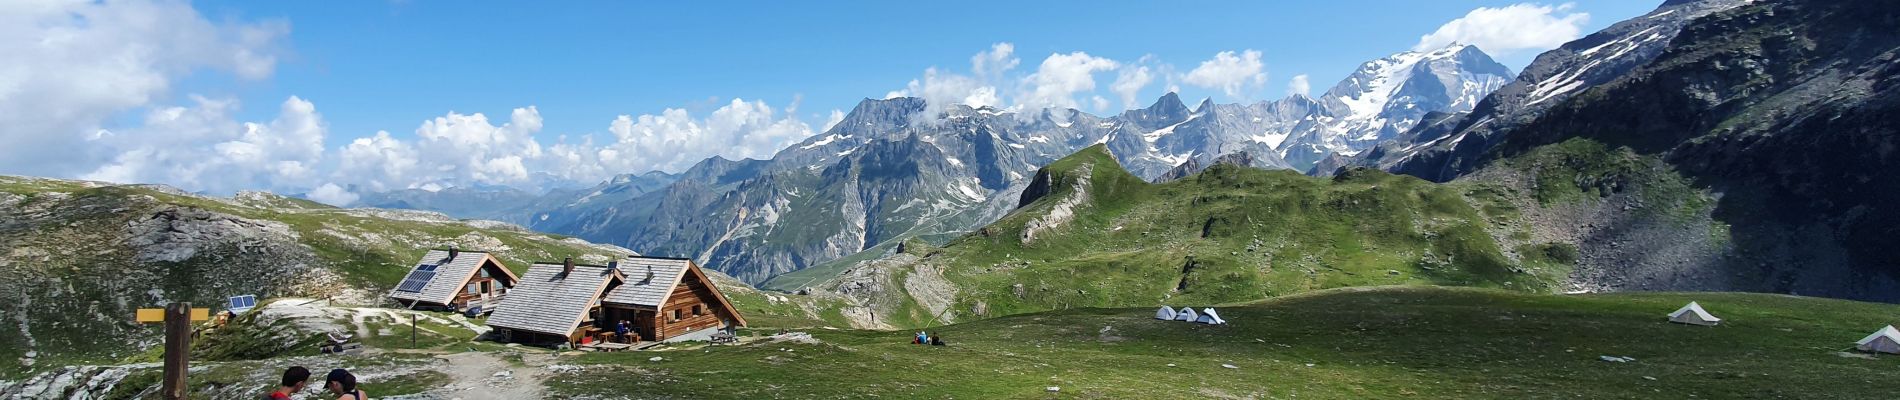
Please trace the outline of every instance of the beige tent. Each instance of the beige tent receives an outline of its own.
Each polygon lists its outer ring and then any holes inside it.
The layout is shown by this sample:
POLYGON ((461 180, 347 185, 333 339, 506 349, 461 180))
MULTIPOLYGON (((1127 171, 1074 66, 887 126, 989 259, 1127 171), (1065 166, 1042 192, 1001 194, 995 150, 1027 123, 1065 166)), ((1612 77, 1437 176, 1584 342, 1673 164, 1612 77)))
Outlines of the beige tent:
POLYGON ((1693 301, 1667 316, 1670 322, 1706 326, 1715 326, 1722 320, 1714 316, 1701 307, 1698 303, 1693 301))
POLYGON ((1164 306, 1156 311, 1155 318, 1159 320, 1172 320, 1176 318, 1177 314, 1175 310, 1168 306, 1164 306))
POLYGON ((1863 351, 1896 354, 1900 354, 1900 330, 1896 330, 1893 326, 1889 325, 1878 331, 1857 342, 1856 348, 1863 351))

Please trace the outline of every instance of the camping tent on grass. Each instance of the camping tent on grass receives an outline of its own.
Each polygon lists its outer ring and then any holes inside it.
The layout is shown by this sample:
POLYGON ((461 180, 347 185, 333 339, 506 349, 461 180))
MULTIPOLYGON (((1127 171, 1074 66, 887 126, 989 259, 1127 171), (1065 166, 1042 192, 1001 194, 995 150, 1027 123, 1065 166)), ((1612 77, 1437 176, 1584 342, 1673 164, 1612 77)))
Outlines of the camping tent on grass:
POLYGON ((1893 326, 1889 325, 1878 331, 1857 342, 1856 348, 1862 351, 1896 354, 1900 354, 1900 330, 1896 330, 1893 326))
POLYGON ((1225 320, 1218 316, 1215 310, 1211 308, 1203 308, 1201 315, 1196 322, 1207 324, 1226 324, 1225 320))
POLYGON ((1155 318, 1159 320, 1174 320, 1177 315, 1176 311, 1172 308, 1168 306, 1163 306, 1155 313, 1155 318))
POLYGON ((1200 316, 1190 307, 1183 307, 1177 312, 1175 320, 1193 322, 1197 320, 1200 316))
POLYGON ((1693 301, 1669 315, 1669 322, 1707 326, 1715 326, 1722 320, 1714 316, 1701 307, 1698 303, 1693 301))

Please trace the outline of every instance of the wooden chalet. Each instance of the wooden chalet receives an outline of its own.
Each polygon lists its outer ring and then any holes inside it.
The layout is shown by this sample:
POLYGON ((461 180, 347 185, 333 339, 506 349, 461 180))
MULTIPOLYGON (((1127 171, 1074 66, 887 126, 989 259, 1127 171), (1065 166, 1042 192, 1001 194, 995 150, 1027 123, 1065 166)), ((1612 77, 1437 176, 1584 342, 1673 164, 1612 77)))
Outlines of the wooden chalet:
POLYGON ((571 259, 558 263, 536 263, 523 277, 521 282, 499 306, 487 322, 504 341, 539 343, 560 341, 570 343, 601 341, 625 343, 703 339, 718 331, 744 326, 746 322, 698 266, 687 259, 631 257, 603 265, 575 265, 571 259), (630 330, 628 337, 615 337, 616 324, 627 320, 630 330))
POLYGON ((491 310, 518 281, 517 277, 490 253, 475 251, 463 251, 452 248, 441 250, 429 250, 398 285, 387 296, 407 308, 461 311, 473 309, 491 310))
POLYGON ((487 323, 503 341, 535 343, 554 342, 579 342, 584 335, 583 326, 594 326, 593 318, 600 314, 600 299, 607 291, 620 285, 624 279, 614 267, 593 265, 576 265, 570 258, 560 263, 537 263, 531 266, 520 282, 488 318, 487 323))
POLYGON ((661 341, 699 339, 721 330, 746 326, 746 321, 693 260, 680 258, 634 257, 620 263, 620 269, 626 277, 626 282, 608 292, 602 302, 605 306, 602 327, 611 333, 617 321, 629 321, 633 333, 638 335, 640 340, 656 340, 661 341))

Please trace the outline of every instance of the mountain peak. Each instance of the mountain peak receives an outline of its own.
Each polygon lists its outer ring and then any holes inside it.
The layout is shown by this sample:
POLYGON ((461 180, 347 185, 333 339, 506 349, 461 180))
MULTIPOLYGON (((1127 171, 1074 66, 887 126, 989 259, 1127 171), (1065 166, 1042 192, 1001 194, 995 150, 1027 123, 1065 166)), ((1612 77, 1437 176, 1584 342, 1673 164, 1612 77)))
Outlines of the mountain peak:
POLYGON ((926 103, 924 99, 915 97, 894 97, 885 99, 878 99, 866 98, 862 100, 846 115, 845 120, 850 121, 861 120, 865 118, 872 118, 881 119, 891 117, 903 117, 923 110, 926 103))
POLYGON ((1157 101, 1145 109, 1151 111, 1164 111, 1182 109, 1186 109, 1185 105, 1181 100, 1178 94, 1174 92, 1168 92, 1157 99, 1157 101))

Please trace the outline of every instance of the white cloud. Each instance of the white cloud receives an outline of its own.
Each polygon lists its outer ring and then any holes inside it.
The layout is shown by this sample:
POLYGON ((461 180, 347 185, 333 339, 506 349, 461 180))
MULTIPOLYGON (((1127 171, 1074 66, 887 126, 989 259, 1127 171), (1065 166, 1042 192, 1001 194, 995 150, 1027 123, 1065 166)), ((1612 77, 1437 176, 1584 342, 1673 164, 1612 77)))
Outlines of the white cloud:
POLYGON ((374 136, 357 138, 339 149, 339 166, 337 172, 337 177, 347 177, 346 182, 362 185, 370 191, 384 191, 408 188, 414 175, 420 167, 420 161, 415 148, 394 138, 387 131, 379 131, 374 136))
MULTIPOLYGON (((608 127, 615 140, 595 151, 595 162, 615 172, 657 170, 680 171, 709 156, 716 155, 730 159, 750 158, 767 159, 778 150, 811 136, 813 132, 810 126, 795 118, 789 109, 781 119, 774 109, 762 101, 735 99, 726 105, 713 111, 704 119, 695 119, 685 109, 666 109, 660 115, 620 116, 608 127)), ((833 116, 841 121, 843 115, 838 111, 833 116)))
POLYGON ((1106 71, 1116 69, 1120 64, 1113 60, 1092 56, 1084 52, 1077 51, 1066 54, 1057 53, 1045 58, 1034 73, 1024 78, 1024 92, 1017 97, 1015 107, 1030 110, 1052 107, 1059 108, 1077 108, 1076 93, 1091 91, 1095 88, 1094 73, 1101 71, 1106 71))
POLYGON ((1007 42, 1000 42, 992 45, 991 50, 979 53, 971 57, 972 69, 978 78, 991 82, 995 82, 1001 79, 1006 72, 1018 66, 1021 61, 1017 58, 1013 57, 1014 45, 1007 42))
POLYGON ((905 89, 889 93, 885 98, 904 97, 917 97, 926 100, 925 115, 934 115, 950 104, 965 104, 973 107, 990 106, 1001 106, 1001 100, 995 87, 984 83, 974 77, 945 72, 933 67, 925 70, 924 77, 910 81, 905 89))
POLYGON ((1304 74, 1299 74, 1291 78, 1288 84, 1288 96, 1299 95, 1305 96, 1310 95, 1311 87, 1308 75, 1304 74))
MULTIPOLYGON (((660 170, 679 172, 711 155, 729 158, 768 158, 778 150, 814 134, 810 126, 795 117, 795 107, 787 107, 783 113, 763 102, 734 99, 699 119, 685 109, 669 108, 658 114, 618 116, 608 124, 605 141, 588 135, 571 142, 565 135, 546 147, 534 138, 543 125, 538 109, 532 106, 513 110, 507 123, 496 125, 482 113, 468 114, 452 113, 423 122, 412 141, 402 141, 382 131, 371 137, 357 139, 339 149, 339 169, 333 180, 353 184, 372 191, 475 183, 533 188, 553 182, 593 183, 616 174, 660 170)), ((833 110, 831 124, 843 118, 843 112, 833 110)))
POLYGON ((843 111, 834 109, 830 112, 829 116, 823 126, 822 131, 829 131, 844 119, 846 115, 843 111))
POLYGON ((1184 76, 1182 82, 1196 86, 1213 89, 1218 89, 1229 96, 1238 99, 1245 98, 1248 92, 1258 88, 1266 82, 1266 73, 1264 64, 1261 60, 1262 53, 1256 50, 1245 50, 1238 54, 1233 51, 1224 51, 1216 54, 1214 58, 1203 62, 1184 76))
MULTIPOLYGON (((281 22, 253 23, 229 20, 213 23, 184 2, 128 0, 120 1, 0 2, 0 66, 0 171, 37 175, 72 176, 95 170, 100 164, 113 161, 121 155, 88 145, 91 137, 131 140, 129 134, 161 134, 137 129, 101 136, 102 123, 114 116, 152 106, 168 95, 174 82, 200 70, 223 71, 244 79, 264 78, 272 73, 277 58, 274 43, 288 32, 288 25, 281 22), (79 151, 48 151, 54 149, 87 149, 79 151)), ((211 117, 205 113, 223 113, 220 105, 200 102, 197 106, 176 110, 181 118, 211 117)), ((242 146, 229 146, 228 151, 243 152, 242 146)))
POLYGON ((306 197, 310 199, 318 202, 336 206, 347 206, 358 200, 360 196, 345 189, 333 183, 326 183, 306 193, 306 197))
POLYGON ((1130 64, 1122 68, 1116 79, 1110 86, 1111 91, 1117 94, 1125 107, 1132 109, 1140 106, 1139 92, 1154 80, 1154 76, 1152 75, 1148 66, 1130 64))
POLYGON ((158 108, 149 112, 142 126, 96 136, 88 145, 116 155, 80 178, 125 183, 167 183, 187 190, 226 193, 247 189, 275 187, 310 187, 319 177, 316 167, 323 155, 323 139, 327 129, 312 103, 293 96, 281 105, 278 116, 269 123, 239 123, 230 116, 238 106, 235 102, 194 96, 195 106, 158 108))
POLYGON ((1499 8, 1483 7, 1472 10, 1463 17, 1450 21, 1431 33, 1422 36, 1413 51, 1427 51, 1444 47, 1453 43, 1471 44, 1493 55, 1503 56, 1527 50, 1540 51, 1557 47, 1582 35, 1584 26, 1590 20, 1587 13, 1573 11, 1574 4, 1566 3, 1555 6, 1530 3, 1520 3, 1499 8))

